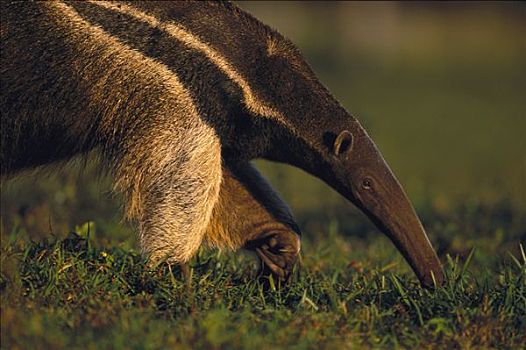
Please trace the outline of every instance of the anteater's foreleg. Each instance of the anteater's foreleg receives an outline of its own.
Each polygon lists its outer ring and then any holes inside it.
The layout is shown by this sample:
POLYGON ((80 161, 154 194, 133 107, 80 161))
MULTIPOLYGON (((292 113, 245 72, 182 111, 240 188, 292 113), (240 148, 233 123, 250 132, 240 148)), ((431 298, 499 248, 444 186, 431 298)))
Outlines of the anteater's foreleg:
POLYGON ((243 247, 253 251, 258 255, 262 262, 262 274, 271 274, 279 280, 287 280, 298 257, 300 248, 300 231, 289 208, 279 197, 267 182, 249 162, 236 162, 238 163, 223 165, 223 176, 218 203, 214 208, 211 221, 206 234, 206 238, 213 246, 226 247, 234 249, 243 247))
POLYGON ((124 193, 127 198, 127 216, 136 221, 138 225, 142 251, 154 264, 164 260, 170 263, 185 263, 192 257, 200 246, 211 217, 213 208, 218 200, 221 178, 221 158, 219 141, 212 130, 201 124, 199 120, 191 120, 188 116, 185 120, 175 120, 165 124, 157 118, 151 125, 136 132, 126 145, 120 147, 121 151, 116 156, 116 186, 119 191, 124 193))

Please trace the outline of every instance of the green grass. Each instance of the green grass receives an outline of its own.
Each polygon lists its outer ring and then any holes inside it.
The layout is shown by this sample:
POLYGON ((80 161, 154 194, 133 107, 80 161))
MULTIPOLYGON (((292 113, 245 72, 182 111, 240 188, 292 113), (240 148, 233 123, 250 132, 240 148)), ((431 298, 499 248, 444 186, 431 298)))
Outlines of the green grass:
POLYGON ((54 237, 33 242, 15 230, 3 237, 1 259, 1 318, 2 349, 67 348, 157 349, 166 348, 260 348, 378 348, 484 348, 513 349, 524 348, 526 323, 526 256, 519 242, 524 241, 523 221, 507 220, 509 209, 502 205, 490 209, 483 207, 457 209, 442 222, 438 213, 427 212, 437 220, 430 230, 440 251, 459 252, 453 256, 443 252, 448 283, 434 292, 422 289, 398 254, 387 240, 375 234, 362 238, 356 236, 344 237, 334 221, 325 232, 305 238, 303 260, 288 285, 265 288, 257 279, 256 259, 247 254, 222 253, 203 249, 191 263, 190 275, 184 276, 178 267, 161 266, 151 269, 135 250, 102 245, 94 239, 89 225, 82 226, 65 238, 54 237), (488 228, 487 221, 498 223, 497 217, 502 219, 491 235, 481 235, 481 230, 488 228), (461 243, 453 238, 466 229, 472 230, 464 233, 461 243))
POLYGON ((175 267, 150 269, 137 252, 134 231, 120 221, 122 202, 110 196, 110 180, 98 177, 97 167, 67 168, 48 177, 44 171, 1 184, 0 233, 1 349, 110 349, 203 348, 222 349, 327 348, 468 348, 522 349, 526 341, 526 278, 524 250, 526 244, 525 128, 526 52, 523 48, 524 7, 518 3, 454 4, 400 4, 337 2, 331 4, 310 2, 243 3, 239 4, 292 39, 301 49, 321 80, 366 127, 411 198, 449 276, 448 284, 434 292, 421 289, 400 254, 346 201, 320 181, 287 166, 258 162, 258 166, 292 207, 304 232, 302 262, 289 285, 267 290, 257 280, 257 263, 251 255, 202 250, 192 262, 190 281, 175 267), (76 228, 77 235, 67 235, 72 226, 91 221, 76 228))

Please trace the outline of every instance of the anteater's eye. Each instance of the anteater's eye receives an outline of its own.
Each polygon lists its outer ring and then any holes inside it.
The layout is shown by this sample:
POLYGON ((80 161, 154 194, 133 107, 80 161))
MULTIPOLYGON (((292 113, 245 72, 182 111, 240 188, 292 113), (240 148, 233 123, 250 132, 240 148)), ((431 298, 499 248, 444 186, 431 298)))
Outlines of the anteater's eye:
POLYGON ((367 190, 371 189, 372 185, 372 180, 368 178, 364 178, 366 179, 363 179, 362 184, 362 188, 366 190, 367 190))

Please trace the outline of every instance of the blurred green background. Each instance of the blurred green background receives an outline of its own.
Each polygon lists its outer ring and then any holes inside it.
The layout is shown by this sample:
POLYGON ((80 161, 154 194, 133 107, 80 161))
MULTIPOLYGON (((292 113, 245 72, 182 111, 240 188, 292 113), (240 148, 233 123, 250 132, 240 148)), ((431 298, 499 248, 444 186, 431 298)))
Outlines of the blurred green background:
MULTIPOLYGON (((526 197, 526 6, 518 2, 473 3, 321 2, 240 2, 239 6, 291 39, 301 50, 321 80, 352 114, 356 116, 369 131, 429 227, 440 213, 450 213, 458 209, 496 205, 507 208, 504 220, 524 223, 526 197)), ((111 194, 109 180, 97 177, 96 167, 89 165, 84 168, 69 164, 59 170, 23 174, 15 180, 2 183, 1 210, 3 232, 24 231, 31 237, 44 237, 50 233, 65 234, 76 226, 91 220, 95 221, 101 241, 134 248, 133 227, 121 221, 120 201, 111 194)), ((313 235, 326 230, 328 224, 337 223, 340 232, 351 235, 374 231, 365 219, 336 193, 320 181, 291 167, 259 161, 258 165, 292 207, 304 231, 313 235)))

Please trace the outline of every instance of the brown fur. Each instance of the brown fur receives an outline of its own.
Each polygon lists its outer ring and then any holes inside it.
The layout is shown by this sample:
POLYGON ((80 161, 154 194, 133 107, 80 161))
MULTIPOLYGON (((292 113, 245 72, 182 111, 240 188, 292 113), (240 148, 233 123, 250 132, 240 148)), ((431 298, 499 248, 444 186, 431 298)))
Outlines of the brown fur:
POLYGON ((273 190, 256 169, 247 162, 238 162, 223 169, 223 180, 221 186, 219 199, 214 208, 212 216, 206 232, 206 239, 210 245, 221 248, 237 249, 241 247, 255 250, 263 260, 269 255, 273 255, 271 261, 266 262, 279 277, 287 277, 299 253, 300 247, 300 231, 289 208, 273 190), (274 252, 269 251, 271 247, 263 247, 271 242, 273 237, 279 245, 275 247, 274 252))
POLYGON ((278 33, 228 2, 106 2, 84 1, 46 2, 1 2, 1 82, 0 97, 1 119, 1 175, 7 177, 22 170, 69 159, 75 155, 96 151, 115 178, 115 188, 126 195, 128 217, 137 221, 142 249, 153 261, 185 262, 192 256, 205 237, 212 245, 233 248, 243 246, 256 251, 270 272, 281 278, 288 276, 299 249, 298 230, 289 211, 268 185, 247 162, 257 157, 294 165, 322 179, 361 209, 399 248, 424 284, 431 285, 433 276, 443 279, 440 263, 405 193, 367 133, 318 80, 297 49, 278 33))
POLYGON ((265 181, 248 163, 235 164, 222 175, 220 141, 214 129, 204 123, 191 95, 168 67, 130 48, 109 34, 85 21, 71 6, 58 2, 25 5, 3 4, 2 12, 26 12, 39 20, 29 20, 31 31, 47 32, 37 45, 25 29, 6 24, 2 26, 2 34, 8 53, 2 64, 2 82, 8 91, 2 93, 2 175, 7 176, 25 168, 68 158, 80 151, 99 149, 115 178, 115 189, 125 194, 127 199, 127 218, 137 221, 143 250, 154 262, 165 258, 172 262, 186 262, 195 252, 204 237, 213 246, 234 249, 242 247, 260 235, 272 231, 292 237, 292 252, 282 252, 292 263, 299 252, 298 229, 289 210, 265 181), (46 77, 37 75, 38 86, 30 86, 32 79, 20 79, 20 69, 29 69, 25 74, 33 74, 40 63, 38 56, 50 50, 63 53, 68 59, 51 61, 46 77), (38 141, 47 149, 40 157, 31 157, 32 148, 24 149, 23 143, 38 141), (9 57, 28 60, 25 67, 8 62, 9 57), (23 50, 32 46, 36 56, 28 56, 23 50), (71 88, 66 91, 59 81, 65 81, 71 88), (11 100, 25 102, 15 107, 11 100), (34 123, 36 128, 27 130, 29 123, 34 123), (60 145, 70 149, 61 152, 60 145), (66 143, 71 138, 71 148, 66 143), (58 101, 50 96, 63 98, 58 101))

